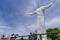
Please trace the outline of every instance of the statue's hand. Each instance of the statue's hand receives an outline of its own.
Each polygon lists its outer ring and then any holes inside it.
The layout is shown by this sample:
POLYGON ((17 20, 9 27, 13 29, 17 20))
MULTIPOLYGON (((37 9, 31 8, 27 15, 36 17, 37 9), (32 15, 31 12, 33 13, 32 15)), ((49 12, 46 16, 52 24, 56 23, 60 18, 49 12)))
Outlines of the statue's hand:
POLYGON ((28 15, 32 15, 31 16, 36 14, 36 12, 31 12, 33 13, 28 13, 28 15))
POLYGON ((31 16, 36 14, 36 11, 35 11, 31 13, 29 13, 27 14, 31 16))
POLYGON ((28 13, 28 15, 34 15, 32 13, 28 13))
POLYGON ((29 16, 32 16, 34 14, 30 13, 25 13, 29 16))

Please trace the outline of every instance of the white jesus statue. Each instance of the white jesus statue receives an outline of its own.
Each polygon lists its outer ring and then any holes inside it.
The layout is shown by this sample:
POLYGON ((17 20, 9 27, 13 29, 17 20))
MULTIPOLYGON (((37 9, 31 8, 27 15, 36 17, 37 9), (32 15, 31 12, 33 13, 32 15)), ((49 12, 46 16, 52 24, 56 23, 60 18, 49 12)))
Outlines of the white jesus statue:
MULTIPOLYGON (((45 9, 46 9, 52 6, 53 3, 52 2, 46 6, 41 6, 34 11, 34 12, 28 14, 32 15, 36 14, 37 16, 37 34, 42 34, 46 33, 46 29, 45 25, 44 14, 45 9)), ((42 35, 42 40, 47 40, 47 36, 46 35, 42 35)), ((37 35, 37 40, 40 40, 40 35, 37 35)))

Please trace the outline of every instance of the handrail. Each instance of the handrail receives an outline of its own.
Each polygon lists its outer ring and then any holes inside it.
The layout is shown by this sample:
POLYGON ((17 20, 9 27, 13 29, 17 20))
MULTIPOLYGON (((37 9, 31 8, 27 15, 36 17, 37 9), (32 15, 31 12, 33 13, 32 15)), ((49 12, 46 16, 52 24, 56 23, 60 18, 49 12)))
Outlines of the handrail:
MULTIPOLYGON (((37 35, 44 35, 52 33, 53 34, 60 33, 60 32, 46 32, 48 33, 36 34, 37 35)), ((26 37, 31 35, 25 35, 23 36, 18 36, 21 37, 26 37)))

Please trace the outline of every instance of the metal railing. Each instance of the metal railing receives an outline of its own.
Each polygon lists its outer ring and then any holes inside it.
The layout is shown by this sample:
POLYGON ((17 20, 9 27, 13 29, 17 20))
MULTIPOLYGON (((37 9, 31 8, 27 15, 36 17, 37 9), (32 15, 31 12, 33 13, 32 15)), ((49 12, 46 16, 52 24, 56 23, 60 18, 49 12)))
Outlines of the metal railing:
MULTIPOLYGON (((19 36, 16 38, 14 39, 13 37, 13 40, 29 40, 29 36, 31 35, 25 35, 23 36, 19 36)), ((47 32, 49 33, 38 34, 34 34, 37 35, 35 36, 40 35, 40 40, 42 40, 42 35, 53 34, 55 34, 60 33, 60 32, 47 32)), ((6 40, 12 40, 10 36, 10 39, 6 38, 6 40)), ((33 35, 32 34, 32 36, 33 36, 33 35)))

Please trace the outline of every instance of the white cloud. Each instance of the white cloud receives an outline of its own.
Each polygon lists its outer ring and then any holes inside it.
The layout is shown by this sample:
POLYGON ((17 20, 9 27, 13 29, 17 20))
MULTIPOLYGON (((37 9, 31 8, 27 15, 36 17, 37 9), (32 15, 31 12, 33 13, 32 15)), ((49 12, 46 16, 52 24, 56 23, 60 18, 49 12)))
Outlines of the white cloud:
POLYGON ((26 27, 32 32, 34 32, 36 30, 37 26, 37 25, 38 24, 34 23, 26 27))
POLYGON ((8 27, 6 21, 5 23, 4 19, 0 18, 0 38, 2 34, 6 35, 6 37, 10 35, 11 29, 11 27, 8 27))
POLYGON ((58 27, 60 26, 60 17, 57 17, 51 20, 52 21, 46 22, 46 24, 47 28, 51 28, 58 27))
POLYGON ((24 25, 20 26, 22 25, 18 25, 16 26, 14 31, 13 32, 20 35, 27 35, 31 32, 34 32, 37 26, 36 23, 31 24, 29 25, 30 24, 24 25))
POLYGON ((0 29, 10 29, 10 27, 8 27, 6 22, 5 22, 3 18, 0 18, 0 29))
POLYGON ((23 26, 20 25, 16 25, 18 26, 14 28, 13 33, 19 34, 20 35, 24 35, 28 34, 26 30, 26 27, 22 25, 23 26))

